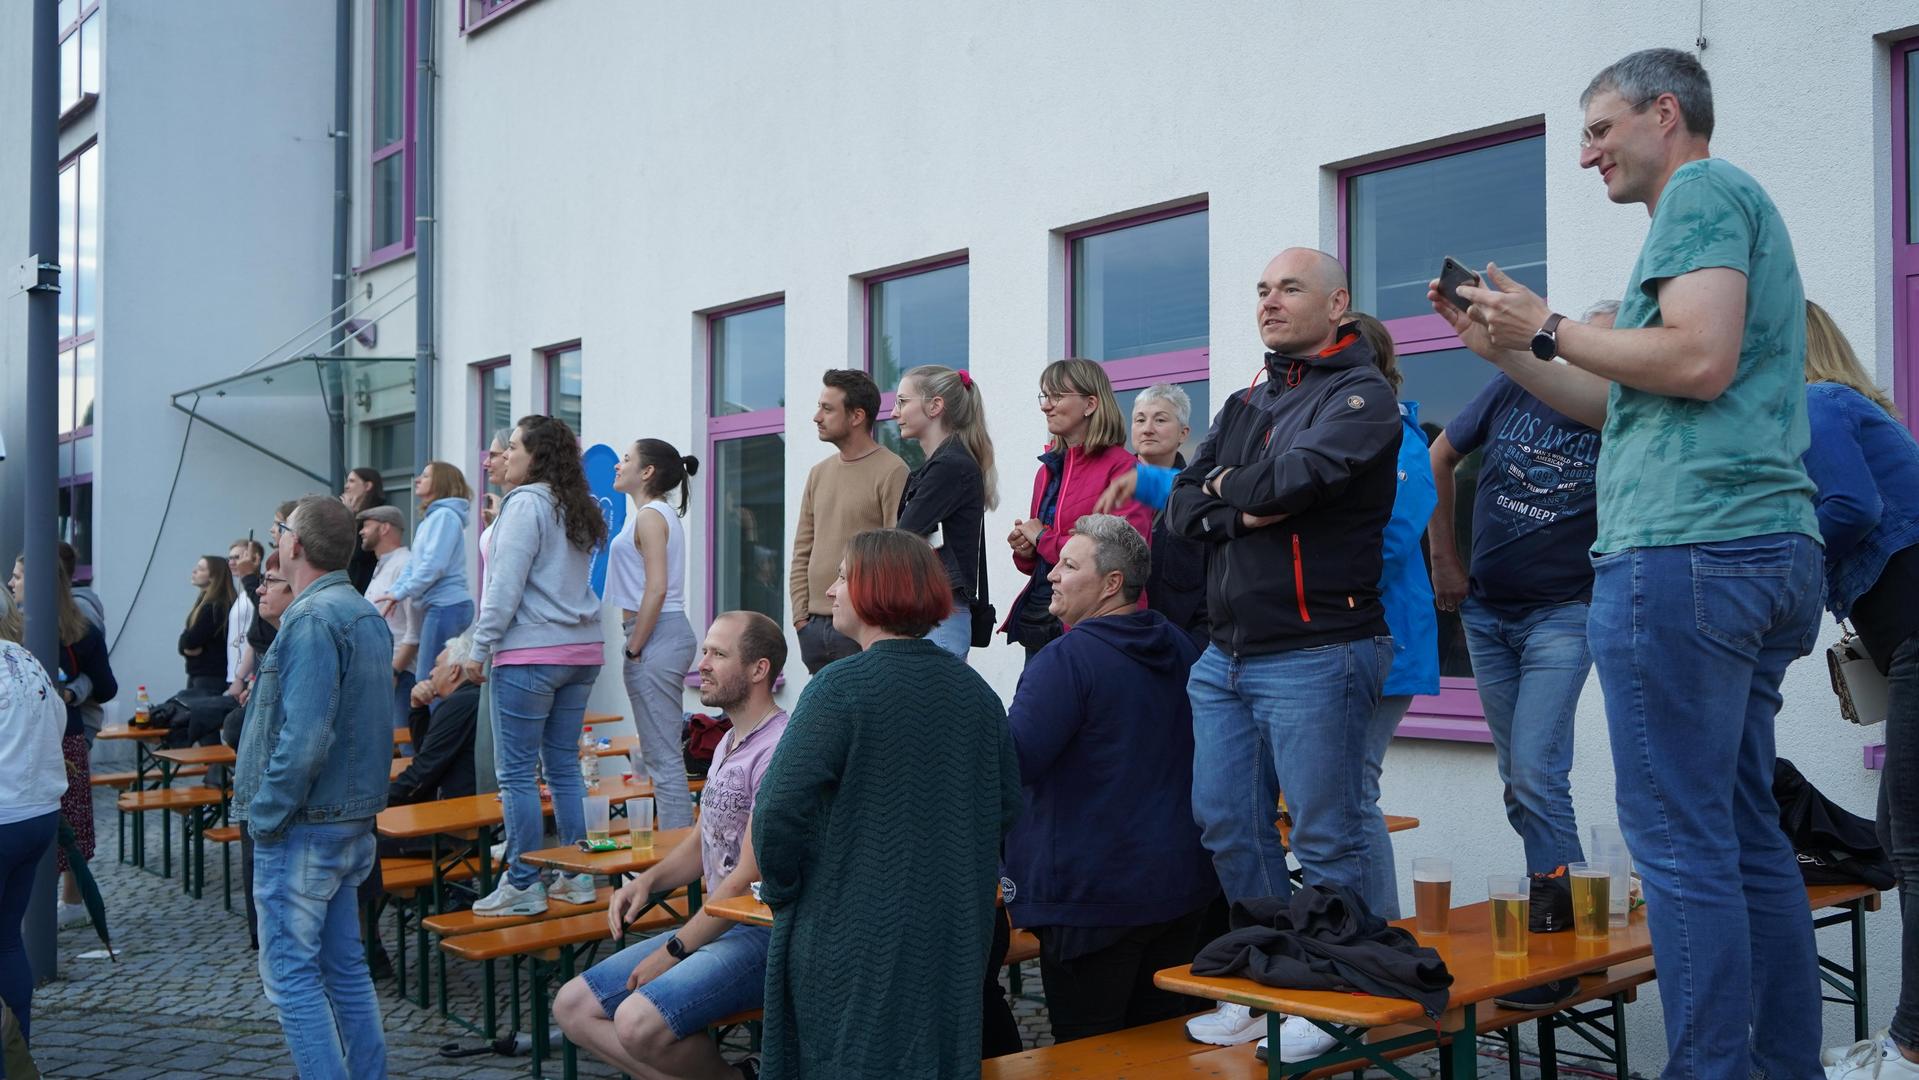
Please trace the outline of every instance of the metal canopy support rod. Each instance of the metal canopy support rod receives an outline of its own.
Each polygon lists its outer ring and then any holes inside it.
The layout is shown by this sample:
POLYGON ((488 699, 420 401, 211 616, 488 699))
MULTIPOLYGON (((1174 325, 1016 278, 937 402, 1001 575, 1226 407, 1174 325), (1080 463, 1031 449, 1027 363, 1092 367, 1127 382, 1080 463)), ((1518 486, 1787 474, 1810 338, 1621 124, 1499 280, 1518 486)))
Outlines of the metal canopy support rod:
POLYGON ((415 475, 419 474, 433 455, 433 431, 435 371, 434 308, 435 71, 434 0, 417 0, 416 130, 415 193, 416 220, 415 229, 417 346, 415 387, 416 415, 414 434, 415 475))
MULTIPOLYGON (((352 0, 336 0, 335 95, 332 137, 334 154, 333 239, 331 286, 331 315, 341 311, 347 306, 350 268, 350 213, 351 149, 349 135, 351 116, 352 72, 352 0)), ((346 472, 346 437, 344 417, 330 418, 330 469, 334 490, 341 490, 346 472)), ((343 360, 346 355, 345 320, 340 320, 329 334, 330 355, 343 360)))

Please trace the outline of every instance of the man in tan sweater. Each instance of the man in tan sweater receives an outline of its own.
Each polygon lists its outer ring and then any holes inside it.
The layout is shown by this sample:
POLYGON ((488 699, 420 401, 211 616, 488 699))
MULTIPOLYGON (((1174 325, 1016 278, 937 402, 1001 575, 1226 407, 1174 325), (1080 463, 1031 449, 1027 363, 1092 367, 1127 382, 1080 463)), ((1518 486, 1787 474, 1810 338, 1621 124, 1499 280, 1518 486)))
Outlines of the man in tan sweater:
POLYGON ((814 674, 830 662, 860 651, 856 643, 833 629, 827 590, 836 579, 846 542, 860 531, 894 526, 909 470, 903 459, 876 441, 872 432, 881 406, 880 390, 867 374, 856 370, 835 369, 826 371, 814 421, 821 441, 831 443, 837 451, 810 470, 800 508, 788 585, 802 662, 814 674))

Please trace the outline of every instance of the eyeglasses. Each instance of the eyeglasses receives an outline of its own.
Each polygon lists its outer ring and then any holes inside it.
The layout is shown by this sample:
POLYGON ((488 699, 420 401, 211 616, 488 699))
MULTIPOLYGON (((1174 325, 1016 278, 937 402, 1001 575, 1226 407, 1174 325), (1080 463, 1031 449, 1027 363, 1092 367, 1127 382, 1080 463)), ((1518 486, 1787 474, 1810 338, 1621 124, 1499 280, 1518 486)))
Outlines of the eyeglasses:
POLYGON ((1083 397, 1092 397, 1084 392, 1072 391, 1048 392, 1043 391, 1037 395, 1037 401, 1041 406, 1056 405, 1063 399, 1076 396, 1083 397))
POLYGON ((276 542, 280 532, 294 533, 294 531, 288 523, 280 521, 276 521, 273 526, 276 542))
POLYGON ((286 586, 290 584, 288 580, 282 577, 270 576, 265 576, 262 580, 262 587, 271 587, 286 586))
POLYGON ((1637 103, 1628 105, 1623 108, 1596 120, 1582 128, 1579 146, 1583 149, 1589 148, 1608 135, 1613 126, 1615 119, 1629 112, 1637 111, 1656 99, 1648 98, 1637 103))

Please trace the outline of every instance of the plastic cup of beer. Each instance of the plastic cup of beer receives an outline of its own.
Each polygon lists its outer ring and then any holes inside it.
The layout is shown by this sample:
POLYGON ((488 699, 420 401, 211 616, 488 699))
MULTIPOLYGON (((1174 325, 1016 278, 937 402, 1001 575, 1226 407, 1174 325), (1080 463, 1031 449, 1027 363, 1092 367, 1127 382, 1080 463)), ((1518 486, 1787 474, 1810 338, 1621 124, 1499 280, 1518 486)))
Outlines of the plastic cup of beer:
POLYGON ((649 796, 630 798, 626 804, 632 850, 643 853, 652 851, 654 844, 654 798, 649 796))
POLYGON ((1609 933, 1609 900, 1612 875, 1608 866, 1594 862, 1576 862, 1568 866, 1574 922, 1575 937, 1582 940, 1605 940, 1609 933))
POLYGON ((1529 946, 1529 908, 1530 880, 1524 875, 1493 875, 1488 877, 1488 888, 1495 956, 1513 957, 1527 955, 1529 946))
POLYGON ((607 796, 599 795, 589 795, 582 798, 582 805, 585 819, 586 835, 590 843, 604 842, 610 838, 610 803, 607 796))
POLYGON ((1421 857, 1413 859, 1413 883, 1416 913, 1416 931, 1420 934, 1445 934, 1449 932, 1449 923, 1453 867, 1450 859, 1438 857, 1421 857))

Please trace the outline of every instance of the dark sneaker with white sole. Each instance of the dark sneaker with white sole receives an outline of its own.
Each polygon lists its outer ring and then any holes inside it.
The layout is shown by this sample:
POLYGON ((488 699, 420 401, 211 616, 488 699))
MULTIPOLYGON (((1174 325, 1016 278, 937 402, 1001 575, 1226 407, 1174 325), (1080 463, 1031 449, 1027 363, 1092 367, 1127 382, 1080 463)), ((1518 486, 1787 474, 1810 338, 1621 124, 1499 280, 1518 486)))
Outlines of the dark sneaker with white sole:
POLYGON ((1509 1008, 1532 1011, 1552 1009, 1576 995, 1579 983, 1577 978, 1566 978, 1521 989, 1495 998, 1496 1004, 1509 1008))

